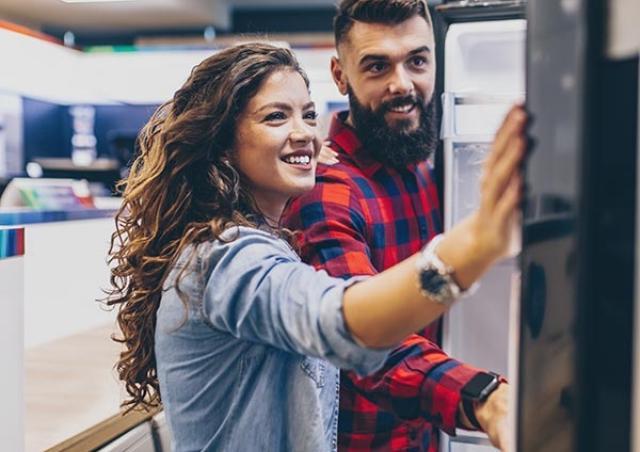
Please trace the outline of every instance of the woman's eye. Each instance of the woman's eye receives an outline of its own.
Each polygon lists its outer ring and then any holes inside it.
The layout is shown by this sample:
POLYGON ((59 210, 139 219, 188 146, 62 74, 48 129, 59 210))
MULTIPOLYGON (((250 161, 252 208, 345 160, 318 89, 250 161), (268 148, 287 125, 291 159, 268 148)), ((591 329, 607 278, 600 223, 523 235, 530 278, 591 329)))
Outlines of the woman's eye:
POLYGON ((314 121, 317 120, 318 115, 317 114, 315 111, 309 111, 304 114, 304 119, 306 120, 310 120, 314 121))
POLYGON ((284 112, 278 111, 268 114, 265 118, 266 121, 277 121, 286 119, 286 116, 284 112))

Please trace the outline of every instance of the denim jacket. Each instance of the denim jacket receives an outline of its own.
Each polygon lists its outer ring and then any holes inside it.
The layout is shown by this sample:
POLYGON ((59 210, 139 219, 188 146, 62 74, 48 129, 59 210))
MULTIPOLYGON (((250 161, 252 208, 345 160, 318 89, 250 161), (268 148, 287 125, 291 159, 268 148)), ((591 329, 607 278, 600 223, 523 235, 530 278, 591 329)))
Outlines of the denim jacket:
POLYGON ((370 350, 357 345, 345 327, 342 311, 343 292, 354 280, 345 281, 333 278, 302 263, 294 251, 283 241, 263 231, 243 227, 225 231, 221 240, 187 247, 167 278, 156 320, 155 355, 162 399, 176 451, 276 451, 311 452, 336 450, 339 378, 338 367, 352 369, 362 374, 372 373, 384 363, 389 350, 370 350))

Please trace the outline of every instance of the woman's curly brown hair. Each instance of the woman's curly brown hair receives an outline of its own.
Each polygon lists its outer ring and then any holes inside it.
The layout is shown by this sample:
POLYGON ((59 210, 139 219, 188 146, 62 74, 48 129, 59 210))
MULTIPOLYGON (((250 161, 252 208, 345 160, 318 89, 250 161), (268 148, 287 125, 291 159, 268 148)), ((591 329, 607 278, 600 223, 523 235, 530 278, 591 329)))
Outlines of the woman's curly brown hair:
POLYGON ((232 163, 236 120, 268 76, 279 70, 297 71, 309 86, 308 80, 291 51, 269 45, 253 43, 236 46, 216 53, 195 67, 186 83, 175 93, 173 99, 160 106, 141 132, 138 141, 140 153, 133 163, 128 177, 119 184, 124 200, 116 216, 116 229, 111 239, 110 255, 112 288, 108 291, 107 305, 120 307, 117 318, 122 336, 113 339, 125 345, 116 367, 130 397, 122 405, 129 408, 157 406, 161 400, 154 351, 156 313, 160 303, 163 284, 173 264, 186 245, 217 239, 226 228, 241 225, 255 227, 264 223, 265 219, 232 163))

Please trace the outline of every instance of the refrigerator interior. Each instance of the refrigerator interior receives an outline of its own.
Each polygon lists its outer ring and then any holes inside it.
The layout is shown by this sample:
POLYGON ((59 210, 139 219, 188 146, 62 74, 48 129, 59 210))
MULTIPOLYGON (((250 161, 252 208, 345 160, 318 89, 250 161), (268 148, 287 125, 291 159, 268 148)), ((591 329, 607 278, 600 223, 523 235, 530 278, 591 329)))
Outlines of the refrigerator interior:
MULTIPOLYGON (((486 157, 495 133, 508 109, 516 102, 523 100, 525 85, 525 37, 526 25, 524 20, 502 20, 495 21, 455 23, 450 26, 446 35, 444 56, 445 60, 442 133, 444 156, 444 196, 445 230, 472 213, 479 203, 479 183, 483 162, 486 157)), ((512 306, 518 299, 519 291, 513 289, 518 286, 519 276, 516 258, 512 257, 495 266, 482 278, 478 291, 456 304, 444 318, 443 329, 443 348, 451 356, 469 364, 498 372, 513 380, 515 372, 510 370, 509 353, 510 335, 515 335, 512 306)), ((493 449, 484 435, 460 430, 454 438, 443 434, 442 450, 453 452, 480 452, 493 449)), ((513 255, 518 254, 517 245, 513 244, 513 255)))

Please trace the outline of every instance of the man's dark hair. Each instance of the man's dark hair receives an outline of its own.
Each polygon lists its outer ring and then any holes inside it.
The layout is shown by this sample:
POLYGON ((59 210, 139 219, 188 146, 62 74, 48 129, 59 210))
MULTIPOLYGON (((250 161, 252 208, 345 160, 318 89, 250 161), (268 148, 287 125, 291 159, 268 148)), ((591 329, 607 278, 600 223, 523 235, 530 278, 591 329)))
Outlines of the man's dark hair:
POLYGON ((345 40, 348 33, 354 22, 358 21, 368 23, 377 23, 395 25, 403 22, 417 15, 423 17, 430 25, 431 23, 426 0, 342 0, 338 6, 338 10, 334 19, 334 30, 336 47, 345 40))

